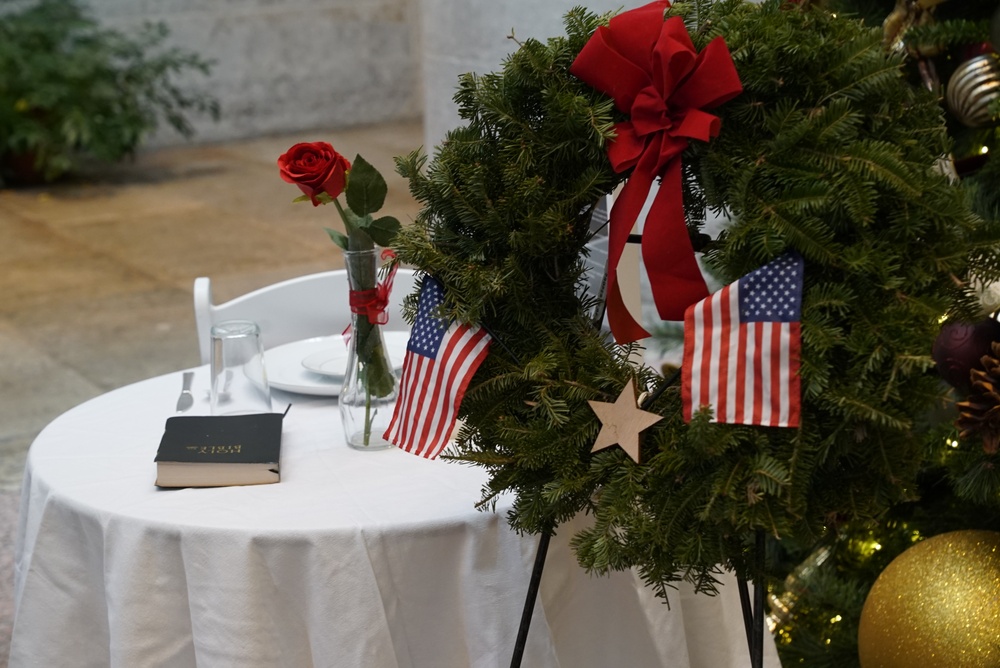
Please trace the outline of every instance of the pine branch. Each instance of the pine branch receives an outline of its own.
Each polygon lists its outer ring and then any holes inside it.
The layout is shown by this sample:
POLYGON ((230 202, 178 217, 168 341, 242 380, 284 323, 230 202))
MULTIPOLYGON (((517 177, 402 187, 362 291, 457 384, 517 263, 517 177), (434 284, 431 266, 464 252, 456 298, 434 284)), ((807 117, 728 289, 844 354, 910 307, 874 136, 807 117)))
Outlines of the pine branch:
MULTIPOLYGON (((720 563, 749 574, 749 538, 762 529, 784 540, 814 540, 831 522, 870 521, 910 494, 930 429, 928 416, 944 391, 929 370, 928 352, 942 314, 975 313, 975 286, 1000 279, 1000 225, 970 213, 968 196, 932 168, 950 146, 937 98, 902 79, 902 59, 881 49, 881 30, 810 7, 789 7, 786 2, 703 1, 673 4, 670 14, 683 16, 699 48, 723 35, 745 91, 717 109, 721 133, 710 142, 693 141, 683 155, 684 200, 692 233, 700 232, 705 208, 731 216, 728 226, 701 255, 713 276, 730 283, 792 248, 806 257, 802 323, 802 428, 793 430, 710 423, 704 412, 685 425, 677 387, 658 396, 652 408, 664 419, 643 433, 640 465, 618 448, 589 452, 601 426, 586 400, 617 397, 629 377, 648 388, 662 381, 653 370, 631 363, 632 347, 617 347, 589 323, 591 298, 578 294, 593 204, 622 182, 605 155, 615 124, 627 119, 610 100, 567 72, 576 55, 606 17, 578 9, 567 14, 565 35, 544 42, 526 39, 495 74, 463 76, 455 96, 464 125, 452 131, 430 160, 415 152, 396 162, 423 211, 396 239, 400 259, 438 277, 445 284, 447 316, 486 325, 499 344, 480 367, 464 399, 455 458, 488 469, 484 501, 511 490, 517 496, 508 520, 517 531, 546 532, 581 511, 593 514, 595 525, 572 538, 580 563, 597 572, 633 567, 661 594, 681 578, 710 591, 720 563)), ((962 488, 972 495, 991 489, 992 482, 981 471, 962 488)))

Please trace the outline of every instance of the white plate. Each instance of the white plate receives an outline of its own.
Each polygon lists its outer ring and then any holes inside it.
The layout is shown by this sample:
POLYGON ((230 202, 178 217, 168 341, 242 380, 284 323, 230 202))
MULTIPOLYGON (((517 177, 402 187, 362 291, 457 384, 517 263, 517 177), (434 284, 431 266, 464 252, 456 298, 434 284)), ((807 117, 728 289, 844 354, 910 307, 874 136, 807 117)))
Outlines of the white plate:
POLYGON ((342 379, 345 373, 348 356, 347 346, 341 341, 336 347, 325 349, 307 356, 301 362, 302 366, 315 373, 326 376, 342 379))
MULTIPOLYGON (((303 360, 313 355, 336 350, 344 350, 346 355, 346 346, 341 335, 311 338, 282 345, 266 350, 264 356, 269 385, 274 388, 302 394, 334 397, 338 395, 342 384, 342 377, 323 375, 311 371, 303 366, 303 360)), ((395 368, 401 368, 405 354, 409 335, 409 331, 387 331, 383 333, 390 358, 395 368)))

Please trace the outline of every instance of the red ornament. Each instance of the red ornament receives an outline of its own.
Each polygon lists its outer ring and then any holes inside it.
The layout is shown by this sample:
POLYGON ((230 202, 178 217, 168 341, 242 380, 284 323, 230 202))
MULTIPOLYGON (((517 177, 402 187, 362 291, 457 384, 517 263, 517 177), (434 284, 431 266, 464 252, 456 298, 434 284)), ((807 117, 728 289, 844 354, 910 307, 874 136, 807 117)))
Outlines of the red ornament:
POLYGON ((982 368, 981 360, 983 356, 991 353, 991 344, 995 341, 1000 341, 1000 322, 991 318, 976 323, 958 322, 949 322, 943 326, 932 347, 932 354, 938 373, 952 386, 962 391, 968 391, 971 385, 970 370, 982 368))

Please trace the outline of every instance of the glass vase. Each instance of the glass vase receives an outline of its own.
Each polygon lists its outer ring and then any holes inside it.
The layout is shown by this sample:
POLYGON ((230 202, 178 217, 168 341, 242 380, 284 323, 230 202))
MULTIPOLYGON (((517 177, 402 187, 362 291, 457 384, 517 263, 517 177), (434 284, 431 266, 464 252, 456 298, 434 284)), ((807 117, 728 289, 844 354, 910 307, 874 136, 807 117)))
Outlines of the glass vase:
POLYGON ((339 398, 339 404, 347 444, 354 449, 373 451, 394 447, 383 436, 391 420, 399 390, 399 382, 388 354, 379 320, 379 312, 385 308, 388 295, 384 286, 379 287, 379 249, 358 251, 344 251, 344 258, 349 284, 352 318, 346 372, 339 398))

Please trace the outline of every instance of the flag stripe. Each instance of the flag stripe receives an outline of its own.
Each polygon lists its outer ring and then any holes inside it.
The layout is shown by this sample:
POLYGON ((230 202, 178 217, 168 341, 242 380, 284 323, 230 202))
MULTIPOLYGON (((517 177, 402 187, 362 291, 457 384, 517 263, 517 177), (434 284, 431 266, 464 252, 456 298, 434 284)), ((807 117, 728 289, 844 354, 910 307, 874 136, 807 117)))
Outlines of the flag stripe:
POLYGON ((721 324, 722 338, 719 358, 720 362, 720 368, 719 381, 720 389, 719 414, 724 417, 726 421, 730 421, 735 413, 735 386, 732 381, 736 367, 736 357, 738 342, 735 336, 735 330, 732 326, 732 322, 738 318, 737 302, 731 289, 721 304, 721 311, 722 319, 721 324))
POLYGON ((391 441, 397 443, 413 440, 413 432, 419 426, 418 421, 420 401, 405 401, 406 397, 420 397, 424 395, 423 388, 430 387, 428 378, 432 360, 426 357, 408 352, 404 361, 403 382, 403 388, 401 392, 401 399, 398 403, 393 420, 396 425, 398 436, 394 438, 386 437, 391 441))
POLYGON ((752 336, 754 345, 752 378, 754 383, 751 412, 751 424, 762 424, 762 400, 765 384, 764 371, 765 367, 764 358, 767 352, 763 323, 756 322, 751 325, 752 336))
POLYGON ((768 395, 764 396, 765 404, 764 413, 766 417, 765 422, 772 425, 776 423, 779 415, 780 407, 780 396, 782 389, 780 382, 780 367, 781 357, 780 342, 782 325, 778 323, 765 325, 769 342, 769 349, 767 360, 768 395))
POLYGON ((738 424, 745 423, 745 419, 746 413, 745 406, 748 394, 747 382, 748 382, 746 370, 745 357, 749 345, 747 327, 740 325, 736 327, 737 335, 737 350, 735 354, 738 356, 736 379, 736 410, 732 422, 738 424))
POLYGON ((437 423, 442 417, 442 410, 447 411, 446 398, 448 387, 445 381, 451 358, 451 354, 459 337, 446 335, 442 342, 439 354, 433 365, 427 365, 429 379, 425 389, 425 396, 423 402, 423 408, 414 421, 412 438, 414 443, 412 453, 423 456, 428 448, 433 448, 436 443, 431 443, 428 439, 436 433, 437 423))
MULTIPOLYGON (((685 422, 689 422, 692 417, 693 397, 698 395, 699 391, 692 369, 700 367, 693 361, 701 359, 701 337, 696 335, 690 336, 685 336, 681 378, 682 384, 682 415, 685 422)), ((701 331, 700 313, 703 305, 699 302, 685 310, 685 332, 701 331)))
POLYGON ((417 396, 421 372, 420 365, 425 358, 407 353, 404 359, 401 382, 400 397, 387 431, 386 439, 397 444, 402 439, 407 438, 408 431, 405 427, 411 423, 413 410, 416 402, 403 402, 402 398, 408 396, 417 396))
POLYGON ((788 254, 744 277, 689 308, 685 314, 685 338, 682 368, 682 413, 687 422, 697 410, 710 406, 716 422, 773 426, 798 426, 801 413, 799 368, 801 288, 803 262, 800 256, 788 254))
POLYGON ((423 428, 416 437, 417 446, 414 453, 426 457, 432 458, 437 456, 446 444, 457 417, 457 404, 452 400, 456 394, 462 395, 471 376, 468 372, 469 368, 477 359, 477 345, 485 345, 478 331, 465 330, 461 335, 452 337, 435 368, 436 377, 434 381, 435 392, 423 420, 423 428))
POLYGON ((723 385, 724 365, 723 340, 726 333, 724 329, 725 325, 723 318, 723 302, 727 300, 725 295, 720 295, 720 299, 712 300, 712 322, 717 323, 712 329, 711 337, 713 354, 709 360, 709 381, 710 388, 709 401, 716 406, 720 415, 725 415, 724 395, 725 397, 725 385, 723 385))
POLYGON ((384 437, 409 453, 431 459, 436 458, 449 442, 456 422, 460 405, 468 385, 479 366, 488 354, 491 338, 484 328, 452 322, 446 325, 438 316, 439 308, 444 299, 444 288, 433 278, 425 277, 421 289, 417 316, 404 359, 400 396, 384 437))
POLYGON ((429 404, 433 401, 434 389, 434 369, 433 360, 417 355, 413 355, 419 359, 417 366, 417 384, 414 388, 417 397, 422 399, 418 402, 410 402, 412 407, 409 418, 403 426, 405 430, 405 441, 413 443, 411 452, 419 445, 419 433, 427 412, 432 409, 429 404))
POLYGON ((797 426, 800 422, 800 402, 794 399, 801 396, 800 375, 801 353, 800 349, 801 333, 801 323, 792 321, 789 325, 789 345, 788 367, 789 383, 789 403, 788 420, 786 426, 797 426))
MULTIPOLYGON (((711 384, 710 365, 704 362, 711 359, 712 355, 712 340, 710 335, 702 337, 704 345, 702 353, 702 358, 703 362, 700 368, 699 389, 699 405, 705 405, 711 403, 711 384)), ((707 302, 704 307, 702 312, 704 332, 709 333, 713 331, 712 306, 712 302, 707 302)))
POLYGON ((442 342, 443 352, 436 362, 416 353, 408 352, 404 363, 402 396, 421 397, 420 401, 399 401, 385 438, 415 454, 429 458, 435 458, 447 443, 457 418, 457 408, 475 370, 487 356, 490 339, 482 329, 471 330, 466 327, 455 335, 449 336, 442 342))
POLYGON ((774 396, 774 404, 777 408, 777 414, 774 421, 777 424, 787 424, 788 414, 788 406, 787 395, 780 390, 788 386, 788 352, 789 332, 787 323, 776 325, 778 335, 776 339, 776 354, 778 361, 774 369, 776 377, 774 396))

